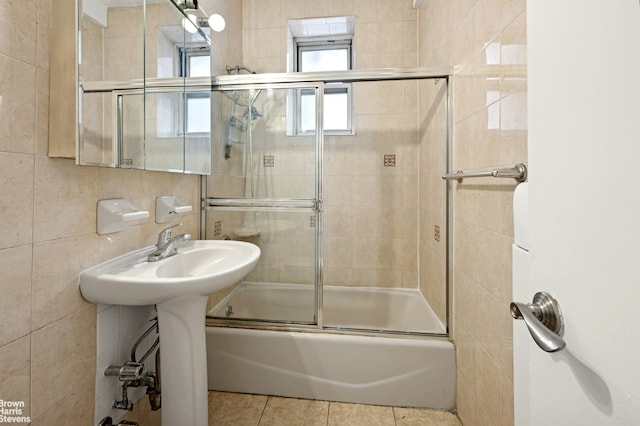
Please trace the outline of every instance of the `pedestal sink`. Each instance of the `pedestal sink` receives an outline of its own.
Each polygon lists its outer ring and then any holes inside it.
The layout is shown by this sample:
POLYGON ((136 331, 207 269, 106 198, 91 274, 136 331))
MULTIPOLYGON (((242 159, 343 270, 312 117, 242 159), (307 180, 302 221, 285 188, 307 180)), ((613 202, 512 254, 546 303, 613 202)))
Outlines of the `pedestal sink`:
POLYGON ((80 289, 84 298, 95 303, 126 305, 148 305, 155 304, 157 308, 162 356, 162 425, 208 426, 206 350, 205 345, 205 314, 208 295, 231 285, 240 280, 250 272, 259 260, 261 250, 253 244, 235 241, 203 240, 190 242, 178 249, 178 254, 156 262, 148 262, 146 257, 157 248, 152 246, 123 255, 84 271, 80 275, 80 289))

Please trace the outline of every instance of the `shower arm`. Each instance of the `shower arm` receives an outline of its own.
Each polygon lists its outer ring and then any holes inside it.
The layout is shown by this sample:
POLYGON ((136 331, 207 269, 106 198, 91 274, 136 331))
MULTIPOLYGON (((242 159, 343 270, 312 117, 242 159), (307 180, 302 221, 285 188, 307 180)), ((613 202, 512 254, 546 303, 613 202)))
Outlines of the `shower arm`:
POLYGON ((232 66, 228 66, 227 64, 226 68, 227 74, 231 74, 235 71, 235 75, 239 75, 241 70, 243 70, 249 73, 250 74, 257 74, 257 72, 250 68, 245 66, 238 65, 232 66))

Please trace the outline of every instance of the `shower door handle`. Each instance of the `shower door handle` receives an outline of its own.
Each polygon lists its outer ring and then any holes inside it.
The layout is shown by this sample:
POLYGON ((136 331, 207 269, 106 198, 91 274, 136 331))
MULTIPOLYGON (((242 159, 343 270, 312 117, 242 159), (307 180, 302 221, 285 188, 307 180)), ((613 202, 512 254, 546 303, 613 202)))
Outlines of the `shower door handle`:
POLYGON ((541 349, 547 352, 555 352, 564 348, 566 344, 560 335, 563 330, 563 320, 558 303, 553 297, 543 292, 539 292, 534 295, 533 302, 529 304, 514 302, 510 303, 510 310, 511 314, 514 319, 523 319, 532 337, 541 349))

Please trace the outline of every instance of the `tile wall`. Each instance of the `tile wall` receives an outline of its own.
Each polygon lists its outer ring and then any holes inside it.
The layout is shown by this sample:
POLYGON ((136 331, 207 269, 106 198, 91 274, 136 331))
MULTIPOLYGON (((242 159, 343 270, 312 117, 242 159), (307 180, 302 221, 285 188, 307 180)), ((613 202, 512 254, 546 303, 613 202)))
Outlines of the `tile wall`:
POLYGON ((284 72, 287 68, 287 30, 288 20, 317 17, 348 16, 355 16, 356 34, 355 47, 357 56, 356 61, 356 68, 411 67, 416 65, 417 15, 411 0, 328 0, 324 1, 310 0, 243 0, 243 48, 245 64, 262 72, 284 72))
MULTIPOLYGON (((453 135, 452 170, 465 170, 508 165, 527 160, 526 0, 491 0, 487 1, 449 0, 424 0, 419 10, 418 27, 419 65, 445 63, 455 66, 453 94, 453 135)), ((464 425, 513 425, 512 322, 509 312, 511 293, 512 196, 515 183, 510 180, 477 179, 452 184, 454 230, 453 241, 453 335, 457 349, 457 402, 458 414, 464 425)))
MULTIPOLYGON (((324 181, 325 230, 324 235, 324 283, 330 285, 418 288, 419 177, 421 172, 419 166, 420 148, 418 130, 418 83, 412 81, 360 82, 354 84, 357 135, 351 136, 329 136, 325 138, 324 181)), ((356 34, 360 27, 356 17, 356 34)))
MULTIPOLYGON (((6 401, 25 401, 23 415, 31 417, 32 425, 71 424, 93 424, 96 365, 96 306, 83 300, 78 290, 77 276, 80 271, 99 262, 139 247, 154 244, 157 233, 162 227, 151 219, 122 233, 100 236, 96 234, 96 204, 99 199, 127 197, 141 209, 150 210, 153 217, 155 195, 180 194, 186 201, 198 205, 198 176, 76 166, 73 160, 47 158, 48 131, 49 55, 49 13, 52 0, 26 0, 17 8, 13 2, 1 2, 0 7, 0 183, 0 293, 0 398, 6 401)), ((196 216, 184 216, 185 232, 196 233, 196 216)))

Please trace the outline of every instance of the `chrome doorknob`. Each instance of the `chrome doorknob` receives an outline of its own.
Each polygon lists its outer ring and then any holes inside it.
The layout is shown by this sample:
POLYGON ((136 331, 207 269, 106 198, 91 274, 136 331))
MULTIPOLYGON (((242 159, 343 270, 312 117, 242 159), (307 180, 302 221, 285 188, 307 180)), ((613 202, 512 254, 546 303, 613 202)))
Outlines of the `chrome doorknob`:
POLYGON ((514 319, 523 319, 532 337, 541 349, 547 352, 555 352, 564 348, 566 344, 560 335, 563 329, 563 320, 558 303, 553 297, 543 292, 539 292, 534 295, 533 302, 529 304, 514 302, 510 303, 510 310, 511 314, 514 319))

